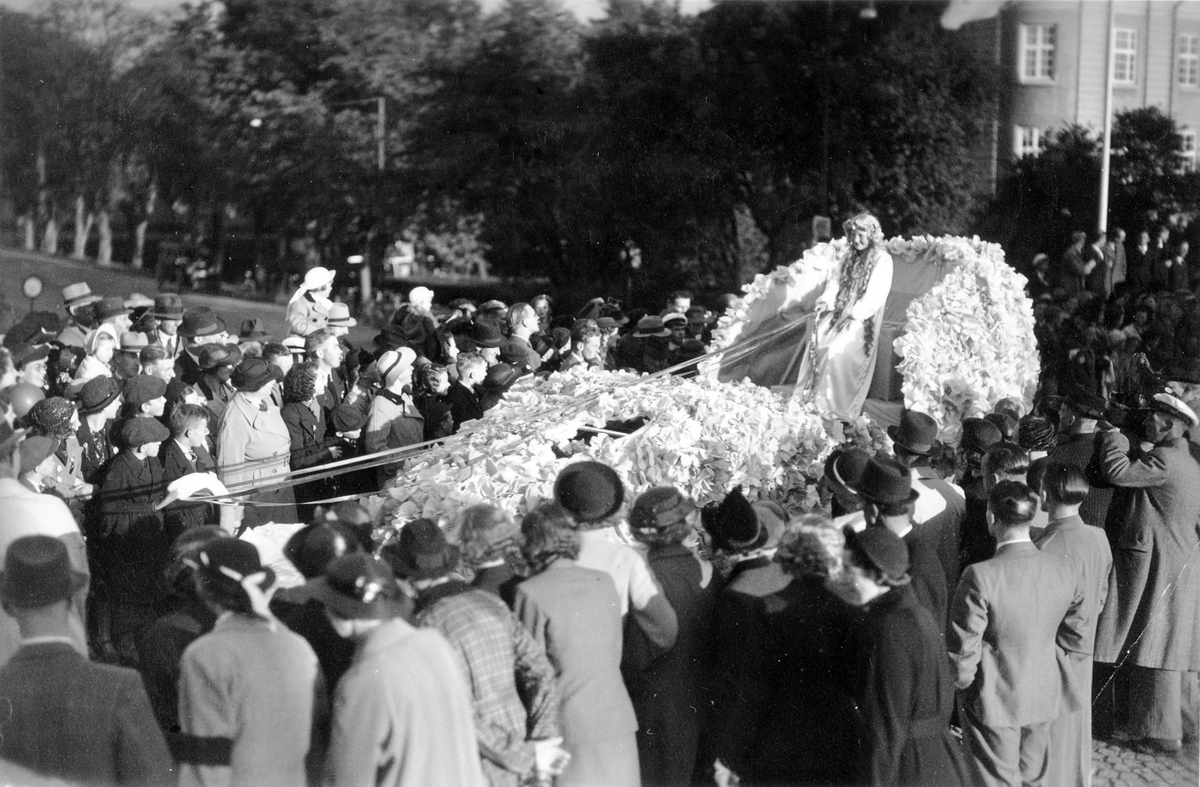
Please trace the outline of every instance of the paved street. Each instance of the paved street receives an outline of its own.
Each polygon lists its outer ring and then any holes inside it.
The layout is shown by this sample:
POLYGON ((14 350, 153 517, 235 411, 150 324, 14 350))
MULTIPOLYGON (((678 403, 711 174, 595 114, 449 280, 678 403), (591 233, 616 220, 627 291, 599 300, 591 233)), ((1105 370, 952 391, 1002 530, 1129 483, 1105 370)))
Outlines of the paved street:
MULTIPOLYGON (((152 297, 158 293, 153 275, 119 266, 101 268, 90 262, 78 262, 8 249, 0 249, 0 333, 4 332, 31 308, 29 302, 22 294, 22 284, 29 275, 38 275, 44 283, 43 293, 33 305, 35 309, 58 312, 61 317, 61 290, 65 285, 86 280, 96 294, 129 296, 134 291, 152 297)), ((275 304, 183 292, 184 305, 209 305, 225 320, 230 332, 236 334, 243 319, 261 318, 267 331, 279 338, 286 336, 284 316, 285 306, 275 304)), ((351 340, 357 344, 370 346, 370 340, 377 332, 363 325, 351 330, 351 340)))
POLYGON ((1196 787, 1200 782, 1200 753, 1195 740, 1189 741, 1178 755, 1165 755, 1153 756, 1140 754, 1126 747, 1119 741, 1106 741, 1096 740, 1093 749, 1093 787, 1196 787))

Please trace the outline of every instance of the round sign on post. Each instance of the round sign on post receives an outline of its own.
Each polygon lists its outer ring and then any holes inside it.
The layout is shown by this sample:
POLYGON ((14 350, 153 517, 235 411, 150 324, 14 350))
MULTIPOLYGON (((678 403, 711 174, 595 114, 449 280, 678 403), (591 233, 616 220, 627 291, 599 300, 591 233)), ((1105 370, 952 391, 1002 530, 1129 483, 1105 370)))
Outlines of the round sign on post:
POLYGON ((41 278, 36 275, 30 275, 24 281, 22 287, 24 295, 30 300, 30 311, 33 311, 33 304, 40 295, 43 289, 43 282, 41 278))

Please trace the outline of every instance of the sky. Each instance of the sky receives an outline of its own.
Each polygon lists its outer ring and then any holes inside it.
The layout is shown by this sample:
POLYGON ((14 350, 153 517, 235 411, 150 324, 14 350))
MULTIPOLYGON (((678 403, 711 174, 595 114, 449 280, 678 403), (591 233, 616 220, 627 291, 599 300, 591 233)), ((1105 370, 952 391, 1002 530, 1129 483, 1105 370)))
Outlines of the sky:
MULTIPOLYGON (((603 16, 607 0, 564 0, 564 4, 582 20, 588 20, 603 16)), ((132 7, 144 9, 176 8, 182 4, 182 0, 128 0, 132 7)), ((696 13, 711 6, 713 0, 681 0, 681 7, 684 13, 696 13)), ((0 0, 0 5, 25 11, 39 0, 0 0)), ((480 0, 485 10, 489 10, 501 4, 502 0, 480 0)))

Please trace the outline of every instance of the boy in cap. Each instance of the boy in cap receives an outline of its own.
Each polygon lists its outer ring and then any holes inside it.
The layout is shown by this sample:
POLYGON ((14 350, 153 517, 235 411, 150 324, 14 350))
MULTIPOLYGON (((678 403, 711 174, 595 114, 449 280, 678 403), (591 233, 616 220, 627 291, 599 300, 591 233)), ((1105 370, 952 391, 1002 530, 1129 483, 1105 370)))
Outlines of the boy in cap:
POLYGON ((176 754, 181 762, 179 784, 184 787, 221 784, 287 787, 313 781, 320 752, 313 747, 328 716, 327 692, 315 655, 306 641, 273 619, 268 606, 268 593, 275 579, 273 570, 263 567, 256 547, 237 538, 216 538, 206 543, 196 556, 196 581, 202 599, 219 612, 213 629, 190 644, 181 658, 179 685, 179 716, 182 732, 176 754))
POLYGON ((404 620, 400 592, 391 570, 372 556, 358 552, 337 558, 322 577, 311 581, 314 597, 323 601, 338 634, 358 643, 353 665, 338 683, 333 709, 333 723, 326 765, 327 784, 373 784, 385 787, 412 787, 443 784, 459 787, 483 787, 487 784, 481 768, 470 689, 456 665, 456 655, 443 636, 433 629, 416 629, 404 620))
POLYGON ((162 516, 155 508, 163 493, 162 472, 157 457, 162 442, 169 438, 169 431, 153 417, 133 417, 119 423, 115 434, 121 450, 103 471, 96 502, 99 510, 94 532, 89 533, 89 550, 112 603, 111 638, 123 660, 136 663, 134 641, 138 632, 155 618, 155 604, 167 594, 163 574, 168 561, 169 547, 165 534, 162 516))
POLYGON ((518 787, 533 776, 551 776, 537 767, 556 760, 563 754, 558 719, 560 697, 556 685, 556 671, 541 646, 497 596, 474 588, 451 575, 459 563, 459 548, 448 544, 437 523, 419 518, 404 527, 397 543, 384 547, 384 556, 398 576, 410 582, 418 593, 414 614, 418 625, 439 631, 455 650, 471 690, 475 713, 475 727, 483 769, 491 787, 518 787))
POLYGON ((163 416, 166 403, 166 393, 167 383, 160 378, 139 374, 127 381, 124 386, 123 393, 125 405, 123 415, 126 418, 140 417, 145 418, 159 418, 163 416))
POLYGON ((11 661, 0 669, 0 696, 5 697, 6 711, 0 743, 0 758, 27 767, 45 777, 89 784, 164 784, 170 780, 173 763, 155 720, 140 676, 132 670, 92 663, 73 646, 72 597, 87 584, 87 576, 72 569, 66 548, 59 540, 41 534, 18 538, 8 547, 0 580, 0 599, 6 612, 18 620, 23 644, 11 661))

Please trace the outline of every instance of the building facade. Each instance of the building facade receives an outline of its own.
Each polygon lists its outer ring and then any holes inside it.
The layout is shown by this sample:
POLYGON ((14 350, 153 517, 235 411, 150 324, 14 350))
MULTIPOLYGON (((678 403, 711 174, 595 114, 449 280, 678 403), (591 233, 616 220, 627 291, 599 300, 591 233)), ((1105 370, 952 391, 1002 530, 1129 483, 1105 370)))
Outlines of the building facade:
POLYGON ((1196 167, 1197 133, 1200 129, 1200 3, 1195 0, 1020 0, 997 5, 998 13, 989 18, 965 24, 959 32, 983 51, 990 52, 1000 71, 996 119, 989 152, 992 186, 998 171, 1015 158, 1039 154, 1055 131, 1073 123, 1091 129, 1098 137, 1103 129, 1106 83, 1106 55, 1111 18, 1113 30, 1113 111, 1156 106, 1177 122, 1184 140, 1185 155, 1181 166, 1196 167))

